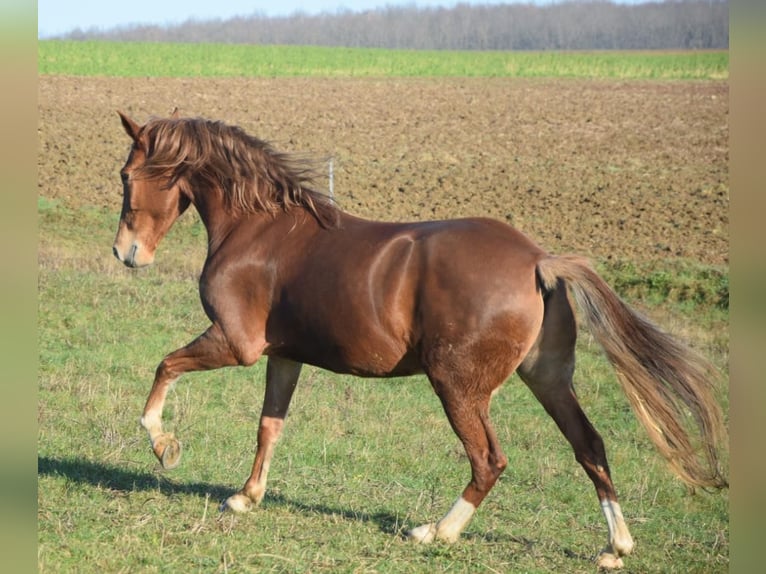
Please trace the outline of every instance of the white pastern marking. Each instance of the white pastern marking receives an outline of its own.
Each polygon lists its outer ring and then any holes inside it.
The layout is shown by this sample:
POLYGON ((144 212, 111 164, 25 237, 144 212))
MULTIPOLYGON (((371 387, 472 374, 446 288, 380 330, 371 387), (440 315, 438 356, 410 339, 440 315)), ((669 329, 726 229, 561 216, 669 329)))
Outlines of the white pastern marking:
POLYGON ((148 432, 150 439, 154 440, 158 436, 162 434, 162 414, 167 394, 170 389, 178 379, 176 376, 167 382, 159 397, 153 397, 154 389, 150 395, 150 399, 155 398, 152 402, 147 404, 151 404, 152 408, 144 411, 143 415, 140 420, 141 426, 148 432))
POLYGON ((455 542, 463 531, 475 512, 476 507, 472 504, 460 497, 454 504, 448 513, 441 519, 437 525, 437 537, 448 542, 455 542))
POLYGON ((618 556, 629 554, 632 550, 634 544, 624 519, 619 502, 607 500, 602 500, 601 503, 602 510, 607 522, 609 533, 609 542, 612 547, 618 556))
POLYGON ((140 422, 141 425, 146 431, 149 436, 150 440, 154 441, 156 437, 162 433, 162 428, 161 419, 158 412, 152 411, 141 417, 140 422))
POLYGON ((619 505, 617 503, 607 500, 602 500, 601 503, 602 511, 606 519, 609 533, 609 538, 610 542, 614 539, 614 535, 616 530, 616 519, 613 505, 617 505, 619 509, 619 505))

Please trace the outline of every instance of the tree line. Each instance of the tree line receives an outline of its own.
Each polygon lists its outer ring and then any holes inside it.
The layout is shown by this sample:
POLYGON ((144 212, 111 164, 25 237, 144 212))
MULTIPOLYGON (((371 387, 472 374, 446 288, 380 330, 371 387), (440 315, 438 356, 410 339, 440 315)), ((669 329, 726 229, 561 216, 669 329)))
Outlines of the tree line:
POLYGON ((603 0, 575 0, 546 5, 522 4, 487 5, 458 4, 451 8, 387 7, 360 12, 346 10, 313 15, 298 12, 286 17, 269 17, 257 13, 247 17, 205 21, 189 20, 180 24, 167 26, 137 25, 107 30, 76 30, 66 35, 65 39, 83 40, 92 39, 128 41, 239 43, 266 45, 304 45, 398 49, 503 50, 582 50, 727 49, 729 44, 728 0, 672 0, 629 5, 603 0))

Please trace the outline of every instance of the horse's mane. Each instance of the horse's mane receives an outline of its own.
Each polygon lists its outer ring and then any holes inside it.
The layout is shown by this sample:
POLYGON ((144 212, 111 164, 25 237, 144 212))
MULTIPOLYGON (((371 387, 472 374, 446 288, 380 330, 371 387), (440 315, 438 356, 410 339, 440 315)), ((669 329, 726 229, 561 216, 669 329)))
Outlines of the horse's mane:
POLYGON ((147 160, 140 170, 146 177, 169 177, 171 181, 176 181, 186 176, 199 179, 209 188, 218 188, 223 195, 225 207, 232 212, 240 213, 288 211, 295 207, 305 208, 324 228, 338 225, 338 210, 331 198, 315 189, 315 183, 318 177, 317 162, 306 157, 280 152, 267 142, 249 135, 239 127, 199 118, 151 119, 141 131, 148 141, 147 160))

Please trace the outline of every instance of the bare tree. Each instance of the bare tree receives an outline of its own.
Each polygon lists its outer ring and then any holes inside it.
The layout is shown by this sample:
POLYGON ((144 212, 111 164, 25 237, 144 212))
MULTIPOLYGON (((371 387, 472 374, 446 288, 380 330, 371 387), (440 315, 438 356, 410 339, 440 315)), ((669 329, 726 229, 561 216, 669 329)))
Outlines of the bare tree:
POLYGON ((363 12, 344 10, 316 15, 298 13, 285 17, 267 17, 261 14, 224 20, 202 21, 190 20, 175 26, 132 26, 103 31, 77 29, 64 37, 68 39, 99 39, 129 41, 199 42, 367 47, 402 49, 514 50, 684 49, 726 49, 729 43, 729 0, 671 0, 630 5, 616 4, 608 0, 571 0, 544 6, 529 4, 482 5, 458 4, 452 8, 387 7, 363 12))

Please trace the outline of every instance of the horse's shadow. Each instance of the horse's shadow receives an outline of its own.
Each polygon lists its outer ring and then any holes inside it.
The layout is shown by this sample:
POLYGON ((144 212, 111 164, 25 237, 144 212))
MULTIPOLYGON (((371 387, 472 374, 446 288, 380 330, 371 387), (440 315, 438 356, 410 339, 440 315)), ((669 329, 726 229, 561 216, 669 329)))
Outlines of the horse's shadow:
MULTIPOLYGON (((159 491, 168 496, 175 494, 192 495, 217 501, 223 501, 234 492, 231 487, 201 482, 190 482, 180 483, 166 477, 163 472, 137 472, 121 467, 80 459, 62 459, 38 456, 38 476, 61 476, 78 483, 87 484, 120 492, 143 491, 159 491)), ((288 507, 302 513, 317 513, 349 520, 375 524, 381 532, 404 539, 407 535, 405 526, 400 517, 386 512, 369 513, 293 500, 278 493, 268 492, 263 502, 263 507, 278 506, 288 507)), ((464 533, 465 539, 478 538, 495 543, 502 542, 518 548, 517 552, 528 552, 540 542, 521 536, 492 533, 464 533)), ((592 562, 594 557, 581 554, 566 548, 558 548, 569 558, 584 562, 592 562)))
MULTIPOLYGON (((175 494, 193 495, 217 501, 223 501, 235 491, 230 487, 202 482, 177 482, 167 477, 161 472, 138 472, 98 462, 79 459, 62 459, 42 456, 38 456, 38 476, 60 476, 75 482, 123 492, 140 491, 158 491, 169 496, 175 494)), ((385 512, 373 513, 358 512, 350 509, 336 508, 322 504, 313 504, 290 499, 278 493, 268 492, 262 506, 286 506, 301 512, 318 513, 350 520, 376 524, 382 532, 401 537, 407 536, 400 517, 385 512)))

